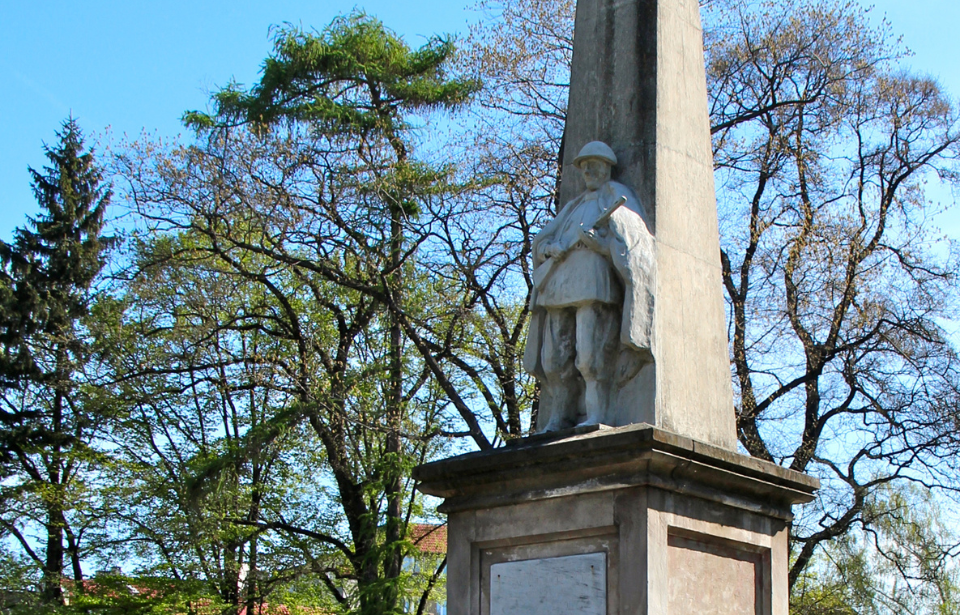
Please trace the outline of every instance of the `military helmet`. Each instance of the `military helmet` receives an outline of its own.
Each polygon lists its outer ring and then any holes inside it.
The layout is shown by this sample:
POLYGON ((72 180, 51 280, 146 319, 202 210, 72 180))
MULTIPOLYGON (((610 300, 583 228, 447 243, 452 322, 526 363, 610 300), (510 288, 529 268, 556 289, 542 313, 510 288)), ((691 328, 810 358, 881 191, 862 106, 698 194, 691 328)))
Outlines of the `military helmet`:
POLYGON ((616 155, 608 145, 600 141, 595 141, 587 144, 582 148, 579 154, 574 160, 574 165, 578 167, 585 159, 596 158, 606 161, 612 166, 616 166, 618 162, 616 155))

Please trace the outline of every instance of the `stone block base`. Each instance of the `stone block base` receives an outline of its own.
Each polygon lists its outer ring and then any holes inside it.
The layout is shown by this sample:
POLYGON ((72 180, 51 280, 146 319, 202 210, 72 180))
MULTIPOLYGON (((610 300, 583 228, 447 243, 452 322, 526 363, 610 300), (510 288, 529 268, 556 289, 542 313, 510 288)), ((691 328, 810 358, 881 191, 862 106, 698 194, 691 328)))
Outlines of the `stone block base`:
POLYGON ((792 504, 811 500, 818 483, 812 478, 643 425, 620 428, 555 434, 553 439, 538 437, 501 450, 467 455, 419 467, 416 473, 423 492, 446 498, 441 510, 448 513, 448 615, 787 615, 788 531, 792 504))

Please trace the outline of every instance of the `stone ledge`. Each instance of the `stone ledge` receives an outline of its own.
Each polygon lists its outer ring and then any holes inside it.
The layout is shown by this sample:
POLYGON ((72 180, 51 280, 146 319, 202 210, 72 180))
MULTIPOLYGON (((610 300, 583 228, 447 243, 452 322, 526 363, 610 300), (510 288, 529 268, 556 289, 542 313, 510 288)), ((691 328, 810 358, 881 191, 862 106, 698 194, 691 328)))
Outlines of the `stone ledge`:
POLYGON ((820 483, 816 479, 784 468, 667 432, 649 425, 641 424, 617 428, 582 428, 524 439, 505 448, 468 454, 420 466, 413 472, 422 492, 447 499, 440 510, 447 512, 509 505, 520 502, 638 486, 649 486, 692 495, 732 506, 781 518, 789 518, 791 505, 811 501, 820 483))

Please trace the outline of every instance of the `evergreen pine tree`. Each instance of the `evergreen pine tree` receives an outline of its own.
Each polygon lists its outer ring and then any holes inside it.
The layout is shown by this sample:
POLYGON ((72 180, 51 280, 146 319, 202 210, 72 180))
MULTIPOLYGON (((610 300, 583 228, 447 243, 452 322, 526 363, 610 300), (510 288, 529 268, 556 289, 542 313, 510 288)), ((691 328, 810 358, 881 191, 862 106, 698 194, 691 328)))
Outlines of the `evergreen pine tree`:
POLYGON ((61 600, 61 578, 66 554, 71 556, 74 578, 82 577, 78 548, 67 521, 66 491, 79 472, 74 453, 82 447, 87 424, 76 375, 88 356, 88 346, 80 330, 80 322, 89 312, 91 289, 105 262, 103 257, 114 240, 101 236, 111 191, 101 185, 102 175, 90 151, 85 152, 81 129, 72 117, 63 124, 56 147, 44 147, 50 165, 41 172, 31 169, 33 190, 42 212, 25 228, 17 229, 13 243, 0 242, 0 386, 3 401, 0 411, 0 460, 5 477, 16 477, 8 481, 4 500, 18 499, 43 508, 44 551, 35 550, 25 536, 22 518, 0 518, 4 533, 18 539, 25 551, 42 568, 44 599, 53 602, 61 600))

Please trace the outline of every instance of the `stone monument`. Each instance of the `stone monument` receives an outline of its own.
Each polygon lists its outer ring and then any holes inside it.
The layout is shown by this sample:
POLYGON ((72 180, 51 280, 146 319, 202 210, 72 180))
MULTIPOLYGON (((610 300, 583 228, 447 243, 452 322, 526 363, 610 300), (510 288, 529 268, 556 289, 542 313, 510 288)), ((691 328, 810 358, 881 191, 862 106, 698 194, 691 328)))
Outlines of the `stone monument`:
POLYGON ((574 163, 583 173, 586 191, 568 204, 533 240, 534 284, 531 298, 532 316, 524 360, 525 368, 537 377, 541 385, 539 432, 551 432, 581 424, 617 425, 636 422, 634 414, 619 409, 633 407, 638 397, 619 398, 620 391, 640 373, 642 366, 652 364, 656 251, 655 240, 640 204, 629 187, 611 180, 611 172, 618 162, 615 152, 603 142, 586 143, 574 163))
POLYGON ((788 529, 794 504, 811 501, 819 483, 810 477, 738 454, 722 295, 716 210, 699 7, 697 0, 578 0, 561 197, 565 206, 535 239, 532 317, 523 365, 541 382, 541 411, 535 436, 511 443, 503 449, 465 455, 419 467, 415 473, 423 492, 445 498, 440 510, 448 514, 448 615, 691 615, 787 615, 788 529))

